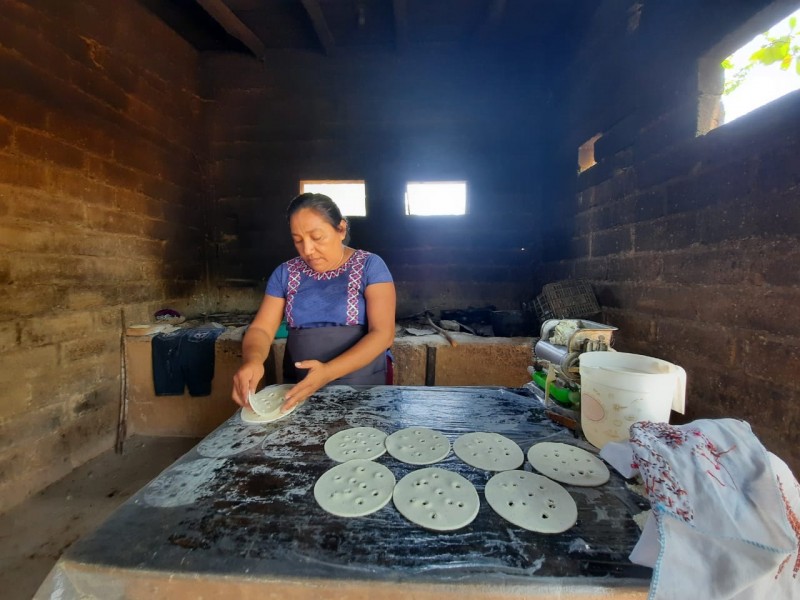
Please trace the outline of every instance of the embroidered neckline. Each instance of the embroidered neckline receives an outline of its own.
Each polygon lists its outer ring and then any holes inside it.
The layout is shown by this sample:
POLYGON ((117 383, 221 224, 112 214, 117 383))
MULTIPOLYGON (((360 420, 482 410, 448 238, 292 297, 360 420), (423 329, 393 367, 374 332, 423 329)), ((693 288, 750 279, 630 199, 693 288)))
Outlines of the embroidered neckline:
POLYGON ((364 250, 356 249, 346 261, 336 269, 330 271, 320 272, 314 271, 302 258, 298 257, 294 259, 300 270, 303 274, 317 280, 329 280, 339 276, 346 272, 351 263, 359 254, 364 253, 364 250))
POLYGON ((363 279, 365 263, 370 253, 362 250, 355 250, 349 259, 336 270, 320 273, 313 271, 299 256, 287 261, 288 275, 285 314, 290 327, 295 327, 295 322, 293 316, 293 309, 294 299, 301 283, 301 273, 315 280, 331 280, 346 272, 348 273, 347 290, 346 325, 353 325, 358 324, 359 307, 358 302, 358 296, 361 283, 363 279))

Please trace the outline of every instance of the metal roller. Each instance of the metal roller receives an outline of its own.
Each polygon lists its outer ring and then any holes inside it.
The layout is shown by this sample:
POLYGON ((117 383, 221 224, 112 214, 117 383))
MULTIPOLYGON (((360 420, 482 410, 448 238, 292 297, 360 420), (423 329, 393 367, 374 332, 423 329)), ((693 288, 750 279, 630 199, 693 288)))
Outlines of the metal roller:
POLYGON ((563 377, 574 380, 578 380, 578 374, 570 371, 571 367, 577 367, 580 354, 579 352, 569 352, 565 346, 558 346, 545 341, 539 340, 534 347, 534 352, 538 358, 549 362, 557 367, 563 377))
POLYGON ((563 359, 568 353, 567 348, 563 346, 558 346, 546 341, 541 340, 536 343, 534 351, 537 357, 556 365, 560 365, 563 359))

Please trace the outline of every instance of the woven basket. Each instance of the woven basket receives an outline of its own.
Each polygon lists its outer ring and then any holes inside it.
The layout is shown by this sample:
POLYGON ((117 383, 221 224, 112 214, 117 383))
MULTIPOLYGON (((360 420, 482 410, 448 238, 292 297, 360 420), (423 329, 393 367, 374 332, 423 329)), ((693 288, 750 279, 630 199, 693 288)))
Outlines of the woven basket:
POLYGON ((543 285, 541 294, 534 299, 533 304, 538 318, 542 321, 549 319, 577 318, 591 316, 600 312, 600 308, 590 284, 584 280, 563 280, 543 285))

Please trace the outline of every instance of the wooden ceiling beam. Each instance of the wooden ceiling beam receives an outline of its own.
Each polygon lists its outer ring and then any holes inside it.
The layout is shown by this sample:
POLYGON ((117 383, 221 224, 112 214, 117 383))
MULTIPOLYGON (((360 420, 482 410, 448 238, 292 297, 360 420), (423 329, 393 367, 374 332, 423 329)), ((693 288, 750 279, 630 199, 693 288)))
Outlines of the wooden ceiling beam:
POLYGON ((477 32, 477 38, 482 41, 488 39, 497 28, 502 20, 506 9, 507 0, 492 0, 487 11, 486 16, 477 32))
POLYGON ((197 0, 198 4, 232 36, 238 40, 248 48, 258 60, 265 61, 266 48, 259 38, 245 25, 225 3, 223 0, 197 0))
POLYGON ((326 21, 318 0, 300 0, 305 9, 310 19, 315 32, 325 54, 330 55, 335 51, 335 41, 326 21))
POLYGON ((397 50, 402 52, 408 47, 408 0, 393 0, 393 6, 395 30, 395 38, 397 50))

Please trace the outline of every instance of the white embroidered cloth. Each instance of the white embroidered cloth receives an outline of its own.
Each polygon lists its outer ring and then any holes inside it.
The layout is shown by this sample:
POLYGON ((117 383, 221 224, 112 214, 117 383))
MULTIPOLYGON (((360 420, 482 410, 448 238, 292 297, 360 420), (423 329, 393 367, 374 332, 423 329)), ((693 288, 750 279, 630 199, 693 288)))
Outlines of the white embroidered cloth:
POLYGON ((599 454, 626 478, 640 472, 653 511, 630 558, 633 562, 654 568, 649 595, 650 600, 664 600, 698 598, 713 600, 745 599, 786 600, 800 598, 800 486, 785 463, 765 449, 745 422, 731 419, 697 421, 680 426, 640 421, 632 425, 630 442, 607 444, 599 454))

